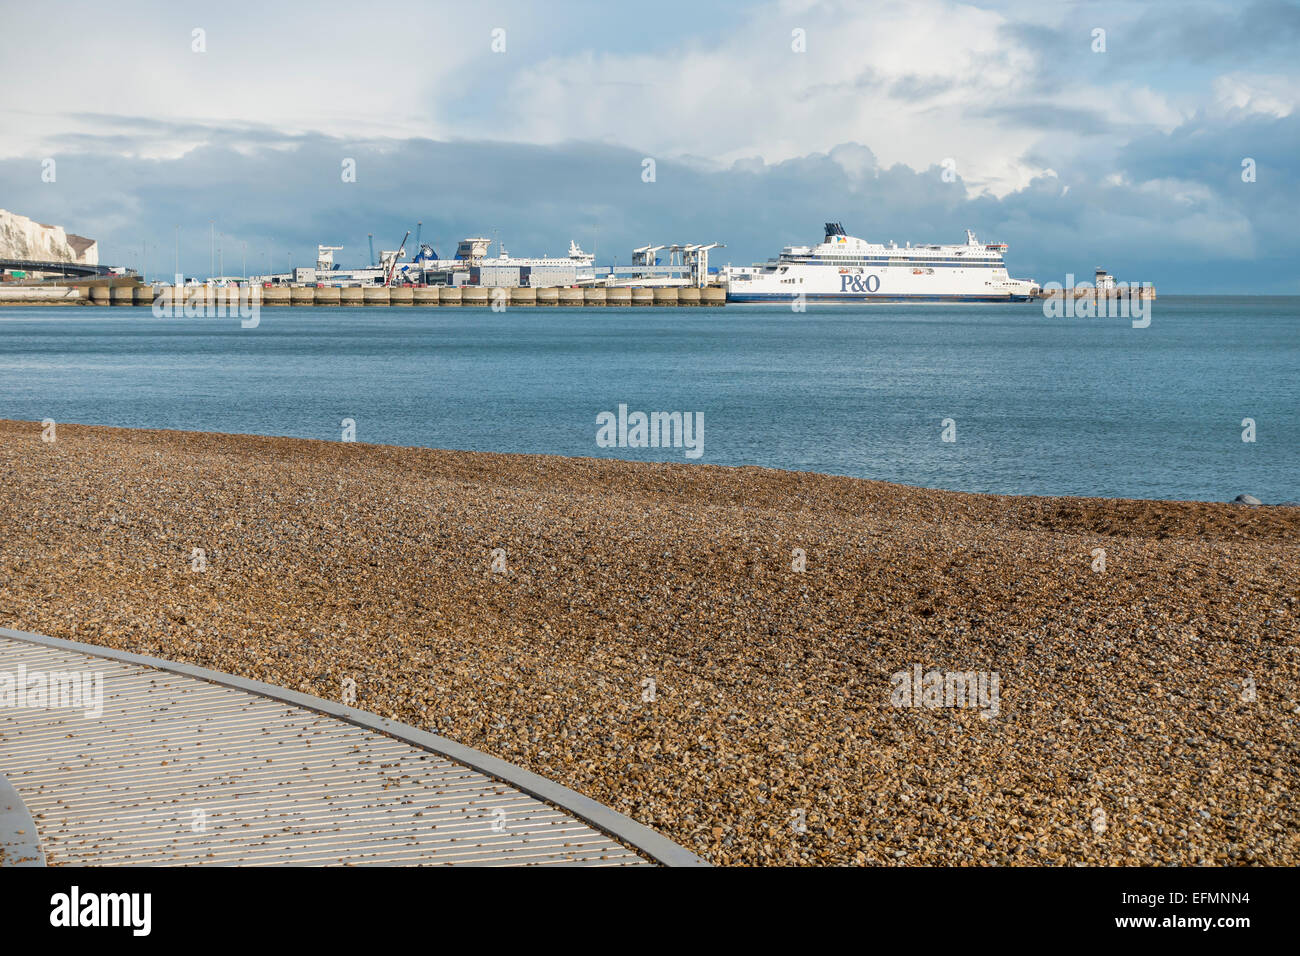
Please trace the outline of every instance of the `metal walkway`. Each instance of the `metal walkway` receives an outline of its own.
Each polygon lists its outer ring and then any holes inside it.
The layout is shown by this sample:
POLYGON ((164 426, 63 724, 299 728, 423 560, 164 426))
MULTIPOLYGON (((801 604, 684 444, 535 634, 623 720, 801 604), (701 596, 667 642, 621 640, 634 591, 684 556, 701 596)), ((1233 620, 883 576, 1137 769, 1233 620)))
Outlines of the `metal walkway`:
POLYGON ((0 699, 0 769, 33 817, 49 865, 478 864, 703 865, 694 855, 633 821, 550 781, 454 742, 325 700, 215 672, 93 646, 0 629, 0 687, 27 688, 25 701, 0 699), (86 698, 75 700, 66 681, 45 700, 32 696, 43 686, 54 688, 56 671, 85 682, 86 698), (95 680, 102 689, 102 712, 95 715, 95 680))

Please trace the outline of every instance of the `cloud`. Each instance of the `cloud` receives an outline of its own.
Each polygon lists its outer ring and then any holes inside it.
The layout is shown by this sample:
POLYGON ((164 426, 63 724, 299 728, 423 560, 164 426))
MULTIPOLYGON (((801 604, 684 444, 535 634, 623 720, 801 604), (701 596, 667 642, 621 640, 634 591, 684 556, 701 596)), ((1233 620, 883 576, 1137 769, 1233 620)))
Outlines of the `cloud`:
POLYGON ((1300 78, 1287 76, 1232 73, 1217 77, 1214 81, 1214 101, 1211 105, 1212 111, 1221 115, 1234 112, 1261 113, 1282 117, 1292 114, 1300 102, 1300 78))
POLYGON ((1119 151, 1116 170, 1107 166, 1090 175, 1044 173, 1006 196, 971 195, 962 181, 944 182, 940 165, 917 171, 901 163, 885 164, 866 144, 844 143, 822 152, 775 161, 749 156, 723 168, 665 159, 658 164, 656 182, 642 182, 641 152, 603 143, 520 144, 485 141, 394 140, 363 144, 317 135, 245 149, 209 146, 163 161, 88 153, 60 163, 57 184, 39 183, 39 164, 28 160, 0 160, 0 190, 14 209, 100 239, 103 260, 140 265, 140 241, 148 241, 152 271, 171 272, 176 225, 180 225, 184 271, 207 273, 210 229, 222 233, 228 272, 246 244, 250 271, 312 263, 317 243, 346 246, 338 261, 357 265, 367 260, 367 233, 374 232, 377 247, 392 248, 421 218, 424 238, 442 253, 463 235, 498 235, 515 254, 559 254, 572 237, 588 248, 597 242, 600 262, 629 261, 632 248, 647 243, 722 241, 728 246, 714 262, 748 263, 818 238, 824 220, 842 220, 850 232, 878 241, 959 241, 965 228, 1010 244, 1011 273, 1044 281, 1106 265, 1121 278, 1155 281, 1167 291, 1298 291, 1292 265, 1300 253, 1292 225, 1300 213, 1297 160, 1287 147, 1300 133, 1300 116, 1277 118, 1254 114, 1234 121, 1199 121, 1169 134, 1149 134, 1119 151), (1241 182, 1239 153, 1243 141, 1258 146, 1259 182, 1241 182), (356 159, 358 182, 341 182, 342 158, 356 159))
POLYGON ((953 0, 777 0, 759 5, 666 0, 655 16, 613 15, 596 1, 539 6, 521 1, 478 8, 452 4, 414 10, 395 30, 358 30, 354 7, 335 4, 212 7, 201 15, 146 1, 146 55, 130 56, 143 40, 135 23, 100 16, 93 30, 54 30, 36 7, 14 9, 0 38, 8 82, 0 114, 0 182, 7 207, 100 238, 105 258, 134 263, 142 239, 169 263, 178 223, 187 272, 207 271, 209 224, 249 249, 251 269, 310 262, 317 242, 348 246, 340 260, 361 262, 368 232, 388 248, 419 218, 441 246, 470 233, 498 232, 514 252, 557 252, 572 238, 622 257, 646 242, 725 240, 725 257, 743 263, 816 238, 822 221, 835 218, 872 239, 957 240, 966 226, 1011 243, 1013 273, 1048 279, 1106 264, 1119 274, 1195 289, 1296 289, 1297 131, 1296 5, 1261 0, 1241 8, 1223 2, 1184 5, 964 3, 953 0), (508 53, 491 54, 488 34, 499 25, 508 31, 508 53), (40 181, 40 159, 58 159, 58 183, 40 181), (359 182, 341 183, 340 162, 357 159, 359 182), (1258 164, 1258 181, 1243 184, 1240 165, 1247 156, 1258 164), (191 53, 191 31, 206 29, 207 53, 191 53), (640 181, 645 157, 657 160, 657 183, 640 181), (1107 29, 1107 53, 1092 52, 1092 30, 1107 29), (795 29, 804 31, 806 53, 791 48, 795 29))
POLYGON ((1169 59, 1198 61, 1213 60, 1257 60, 1275 54, 1291 58, 1300 42, 1300 6, 1291 0, 1256 0, 1248 3, 1182 3, 1148 8, 1128 33, 1139 40, 1147 56, 1158 55, 1169 59))
POLYGON ((634 146, 657 158, 690 152, 724 164, 758 152, 772 162, 827 149, 845 141, 870 142, 886 163, 903 162, 920 169, 953 156, 969 178, 1001 193, 1024 183, 1025 174, 1005 162, 1006 151, 1025 151, 1039 134, 1033 127, 989 123, 979 115, 978 104, 1015 101, 1035 53, 1018 42, 1005 42, 1000 13, 946 0, 887 0, 867 5, 847 0, 827 0, 817 3, 777 3, 750 9, 717 43, 706 48, 689 42, 659 53, 557 55, 520 72, 491 111, 511 137, 539 143, 585 138, 634 146), (630 95, 621 84, 647 83, 640 95, 630 95), (800 30, 807 46, 799 53, 791 34, 800 30))

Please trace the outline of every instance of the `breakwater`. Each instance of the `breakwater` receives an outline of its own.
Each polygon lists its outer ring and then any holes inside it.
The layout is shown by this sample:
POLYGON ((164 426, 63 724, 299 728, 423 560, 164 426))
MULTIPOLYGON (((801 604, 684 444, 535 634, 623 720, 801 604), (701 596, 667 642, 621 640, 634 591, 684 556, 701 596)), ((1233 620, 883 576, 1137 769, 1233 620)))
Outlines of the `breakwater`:
MULTIPOLYGON (((239 303, 241 292, 257 295, 262 307, 566 307, 718 307, 726 304, 726 289, 719 284, 702 287, 686 286, 667 287, 497 288, 479 287, 336 287, 280 286, 247 288, 203 286, 184 289, 184 305, 199 310, 239 303)), ((138 284, 132 285, 0 286, 0 305, 152 306, 160 293, 169 304, 171 289, 138 284)))
POLYGON ((1037 292, 1033 297, 1039 299, 1082 299, 1114 300, 1125 298, 1153 301, 1157 298, 1155 286, 1151 284, 1135 284, 1122 288, 1096 288, 1087 284, 1061 287, 1057 284, 1049 283, 1037 292))

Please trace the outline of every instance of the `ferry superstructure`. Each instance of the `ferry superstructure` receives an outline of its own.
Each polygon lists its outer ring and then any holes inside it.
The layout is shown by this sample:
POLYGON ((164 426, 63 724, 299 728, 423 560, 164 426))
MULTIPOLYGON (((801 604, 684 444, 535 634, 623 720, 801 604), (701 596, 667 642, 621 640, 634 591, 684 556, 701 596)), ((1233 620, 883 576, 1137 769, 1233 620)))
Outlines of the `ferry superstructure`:
POLYGON ((776 302, 785 304, 800 301, 855 302, 987 302, 1030 301, 1041 289, 1033 279, 1010 279, 1003 259, 1006 243, 983 243, 968 229, 965 243, 920 245, 877 244, 846 234, 840 222, 827 222, 823 242, 814 246, 786 246, 777 258, 751 267, 727 268, 722 273, 729 302, 776 302))

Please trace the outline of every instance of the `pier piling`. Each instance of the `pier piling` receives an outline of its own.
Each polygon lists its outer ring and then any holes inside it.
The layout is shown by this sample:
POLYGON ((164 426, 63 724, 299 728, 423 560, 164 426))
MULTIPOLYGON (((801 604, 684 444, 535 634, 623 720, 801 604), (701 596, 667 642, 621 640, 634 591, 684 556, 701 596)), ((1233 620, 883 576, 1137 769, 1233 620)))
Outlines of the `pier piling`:
MULTIPOLYGON (((726 305, 726 290, 722 285, 633 287, 619 286, 489 288, 481 286, 307 286, 269 285, 251 290, 265 307, 359 306, 440 307, 454 306, 491 307, 503 298, 509 307, 684 307, 726 305)), ((87 304, 99 306, 151 306, 158 294, 176 298, 176 307, 203 313, 223 307, 229 313, 237 312, 241 298, 250 292, 247 286, 190 285, 178 288, 161 287, 160 293, 132 278, 110 283, 82 283, 66 286, 40 284, 8 288, 4 304, 87 304)))

